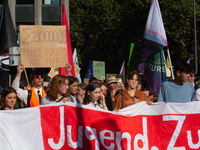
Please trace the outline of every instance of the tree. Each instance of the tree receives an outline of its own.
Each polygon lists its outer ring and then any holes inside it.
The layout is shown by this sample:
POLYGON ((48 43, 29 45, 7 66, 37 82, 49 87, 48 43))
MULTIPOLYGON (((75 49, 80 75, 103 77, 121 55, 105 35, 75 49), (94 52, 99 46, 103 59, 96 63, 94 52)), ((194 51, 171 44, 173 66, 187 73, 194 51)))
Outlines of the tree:
MULTIPOLYGON (((90 59, 93 60, 105 61, 106 65, 106 73, 119 73, 121 65, 124 60, 128 61, 130 47, 131 43, 141 44, 142 39, 151 3, 151 0, 77 0, 70 0, 70 30, 72 45, 73 48, 77 48, 77 50, 81 71, 82 77, 84 77, 90 59)), ((159 0, 161 11, 169 45, 172 61, 176 61, 177 59, 184 59, 193 58, 194 54, 194 44, 193 9, 193 0, 181 0, 177 1, 171 0, 159 0)), ((200 0, 196 0, 197 14, 197 24, 199 23, 199 11, 200 0)), ((197 39, 200 39, 199 32, 199 27, 197 26, 197 39)))

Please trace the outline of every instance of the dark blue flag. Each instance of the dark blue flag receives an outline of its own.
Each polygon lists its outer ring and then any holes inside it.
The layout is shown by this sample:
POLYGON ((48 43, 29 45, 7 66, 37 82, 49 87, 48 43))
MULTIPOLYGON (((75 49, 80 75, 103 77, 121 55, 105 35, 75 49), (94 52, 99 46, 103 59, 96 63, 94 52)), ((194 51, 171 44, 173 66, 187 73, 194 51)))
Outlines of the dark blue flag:
POLYGON ((85 78, 89 78, 93 77, 93 65, 91 59, 88 66, 87 74, 86 72, 85 78))

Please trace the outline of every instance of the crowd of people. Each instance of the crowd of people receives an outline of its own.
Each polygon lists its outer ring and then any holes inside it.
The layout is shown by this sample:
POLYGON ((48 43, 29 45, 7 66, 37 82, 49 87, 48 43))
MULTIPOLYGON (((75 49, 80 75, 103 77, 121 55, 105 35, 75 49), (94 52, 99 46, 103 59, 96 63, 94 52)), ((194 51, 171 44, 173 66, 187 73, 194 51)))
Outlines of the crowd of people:
POLYGON ((47 88, 43 88, 43 84, 45 75, 43 71, 35 69, 32 74, 31 79, 31 85, 20 85, 20 81, 21 75, 23 71, 23 65, 19 64, 17 73, 12 85, 2 89, 0 103, 0 110, 9 110, 18 108, 35 107, 40 105, 44 105, 56 103, 64 103, 71 102, 90 106, 99 109, 103 109, 111 111, 118 111, 123 108, 145 101, 149 105, 155 102, 166 102, 184 103, 193 101, 200 100, 200 90, 199 85, 194 82, 197 76, 196 72, 190 65, 183 61, 179 61, 174 65, 174 69, 175 79, 163 82, 160 88, 158 96, 155 94, 146 80, 137 70, 132 71, 127 75, 125 83, 117 81, 116 77, 112 76, 108 78, 106 84, 104 80, 93 77, 89 79, 89 84, 83 83, 79 83, 79 80, 71 75, 71 68, 69 64, 67 65, 66 70, 67 73, 66 76, 58 74, 51 79, 49 84, 47 88))

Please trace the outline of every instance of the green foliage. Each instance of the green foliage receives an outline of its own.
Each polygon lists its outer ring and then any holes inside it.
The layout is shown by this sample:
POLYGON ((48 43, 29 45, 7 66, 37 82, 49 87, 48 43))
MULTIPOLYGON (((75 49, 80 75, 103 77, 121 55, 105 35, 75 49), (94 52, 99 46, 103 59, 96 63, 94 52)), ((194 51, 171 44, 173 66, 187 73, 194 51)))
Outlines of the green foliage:
MULTIPOLYGON (((81 73, 85 74, 90 59, 92 60, 105 61, 106 67, 106 73, 119 73, 123 60, 129 61, 128 60, 131 43, 141 44, 142 39, 151 3, 151 0, 70 0, 70 30, 72 47, 77 49, 79 64, 82 69, 81 73)), ((194 36, 193 13, 193 0, 181 0, 177 1, 173 0, 159 0, 163 20, 167 36, 169 48, 171 53, 172 61, 176 61, 178 59, 186 59, 190 58, 194 59, 194 36)), ((197 24, 198 25, 200 21, 200 0, 196 0, 197 24)), ((199 32, 199 28, 197 25, 197 39, 200 39, 199 32)), ((198 46, 198 52, 200 49, 198 46)))

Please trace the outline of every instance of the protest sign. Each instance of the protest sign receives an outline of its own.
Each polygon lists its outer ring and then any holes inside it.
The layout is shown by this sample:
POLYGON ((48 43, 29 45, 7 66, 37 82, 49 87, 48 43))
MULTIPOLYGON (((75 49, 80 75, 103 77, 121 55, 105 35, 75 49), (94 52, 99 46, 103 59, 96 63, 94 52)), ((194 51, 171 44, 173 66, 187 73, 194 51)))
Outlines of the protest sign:
POLYGON ((105 62, 101 61, 93 61, 93 76, 97 78, 98 79, 101 77, 104 81, 105 79, 105 62))
POLYGON ((44 86, 48 87, 49 83, 49 82, 44 81, 43 84, 43 88, 44 86))
POLYGON ((79 73, 81 69, 81 68, 76 65, 74 65, 75 72, 75 76, 77 76, 79 73))
POLYGON ((52 67, 64 67, 68 61, 67 56, 66 32, 66 27, 64 26, 48 26, 24 25, 20 25, 20 44, 21 52, 20 50, 21 56, 21 61, 25 68, 33 68, 52 67))
POLYGON ((89 82, 89 78, 85 78, 84 80, 84 84, 85 82, 88 86, 89 82))
POLYGON ((48 74, 49 77, 52 78, 59 73, 57 72, 59 71, 55 71, 55 68, 51 68, 50 72, 48 74))
POLYGON ((200 103, 196 100, 195 102, 185 103, 157 103, 150 106, 143 102, 127 107, 117 112, 112 112, 86 105, 81 105, 69 102, 65 103, 58 103, 26 109, 10 110, 0 110, 0 130, 1 134, 0 139, 0 149, 5 150, 11 150, 15 149, 20 150, 26 150, 30 149, 37 150, 68 150, 72 149, 95 150, 106 150, 108 149, 117 150, 121 149, 126 150, 183 150, 200 149, 200 127, 199 123, 200 115, 200 103))

